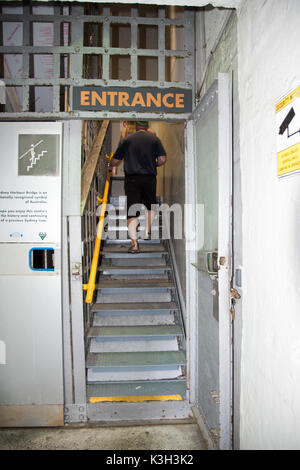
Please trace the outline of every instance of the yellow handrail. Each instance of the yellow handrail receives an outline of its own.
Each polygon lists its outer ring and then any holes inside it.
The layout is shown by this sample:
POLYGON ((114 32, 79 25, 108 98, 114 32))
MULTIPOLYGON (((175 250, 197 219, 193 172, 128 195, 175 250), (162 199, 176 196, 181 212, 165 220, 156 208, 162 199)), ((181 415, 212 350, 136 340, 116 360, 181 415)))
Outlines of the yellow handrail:
MULTIPOLYGON (((97 272, 99 256, 103 229, 105 214, 109 188, 111 173, 107 172, 106 180, 105 185, 104 194, 102 199, 96 198, 102 203, 99 221, 97 229, 97 232, 94 249, 89 278, 88 284, 83 284, 83 290, 87 291, 85 302, 91 304, 95 288, 95 281, 97 272)), ((109 158, 106 154, 106 158, 110 161, 113 156, 112 152, 109 158)))

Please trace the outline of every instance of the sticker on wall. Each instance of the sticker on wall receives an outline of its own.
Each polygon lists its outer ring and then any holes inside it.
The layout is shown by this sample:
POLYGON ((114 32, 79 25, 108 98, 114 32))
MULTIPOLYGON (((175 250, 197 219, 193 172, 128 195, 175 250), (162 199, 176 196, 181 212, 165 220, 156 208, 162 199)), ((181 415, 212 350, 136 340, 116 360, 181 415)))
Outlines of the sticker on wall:
POLYGON ((300 173, 300 86, 299 86, 276 104, 277 145, 278 176, 281 177, 297 173, 300 173))
POLYGON ((19 134, 18 168, 18 176, 57 176, 59 171, 59 135, 55 134, 19 134))
POLYGON ((46 232, 39 232, 39 238, 40 236, 41 240, 44 240, 46 238, 47 234, 46 232))
POLYGON ((21 240, 23 236, 23 234, 18 232, 12 232, 14 233, 10 233, 9 236, 11 238, 17 240, 21 240))

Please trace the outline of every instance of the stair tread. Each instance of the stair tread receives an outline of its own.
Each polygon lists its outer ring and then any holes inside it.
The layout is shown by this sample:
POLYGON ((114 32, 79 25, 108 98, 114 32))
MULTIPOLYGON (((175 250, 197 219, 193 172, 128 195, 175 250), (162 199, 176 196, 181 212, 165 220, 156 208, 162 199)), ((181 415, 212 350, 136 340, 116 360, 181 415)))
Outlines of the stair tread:
POLYGON ((120 337, 124 338, 129 337, 157 337, 157 336, 161 337, 173 335, 182 335, 182 329, 177 325, 163 325, 157 326, 150 325, 146 326, 95 326, 90 328, 88 332, 88 337, 100 337, 105 338, 116 337, 120 337))
POLYGON ((130 253, 129 254, 127 250, 126 251, 114 252, 102 252, 102 256, 105 258, 116 259, 133 259, 160 258, 160 259, 164 256, 168 254, 168 252, 166 251, 144 251, 142 250, 138 253, 130 253))
POLYGON ((145 288, 149 287, 158 288, 169 288, 174 287, 174 283, 168 280, 160 279, 133 279, 109 280, 103 279, 100 283, 95 285, 96 289, 107 288, 145 288))
MULTIPOLYGON (((124 238, 120 238, 110 239, 109 238, 105 240, 105 246, 112 245, 122 245, 125 243, 127 247, 131 242, 131 239, 128 237, 124 238)), ((148 240, 147 239, 139 238, 138 236, 138 241, 140 245, 144 246, 146 244, 151 244, 160 245, 161 243, 161 239, 159 238, 154 238, 154 236, 152 236, 152 238, 148 240)))
POLYGON ((175 302, 141 302, 139 303, 96 303, 91 306, 91 311, 105 311, 112 310, 110 311, 120 310, 124 311, 128 310, 130 311, 135 310, 139 311, 144 310, 177 310, 178 308, 175 302))
POLYGON ((89 400, 92 397, 103 397, 136 396, 142 396, 179 394, 185 397, 186 393, 186 379, 182 378, 178 379, 152 380, 125 382, 117 382, 98 384, 100 383, 91 383, 87 385, 87 396, 89 400))
MULTIPOLYGON (((140 252, 161 253, 168 253, 163 245, 157 244, 148 244, 144 243, 140 248, 140 252)), ((110 244, 103 247, 102 253, 128 253, 128 245, 127 243, 125 247, 121 245, 123 244, 117 245, 110 244)), ((133 255, 137 255, 139 253, 133 253, 133 255)))
POLYGON ((139 270, 143 271, 144 270, 166 270, 170 271, 172 267, 165 265, 160 265, 154 266, 156 265, 150 266, 152 265, 146 266, 140 266, 136 265, 138 266, 101 266, 98 271, 111 271, 126 270, 130 271, 139 270))
POLYGON ((184 365, 186 364, 186 359, 183 351, 156 351, 154 352, 124 352, 102 353, 89 353, 87 357, 86 368, 100 367, 123 367, 146 366, 161 366, 184 365))

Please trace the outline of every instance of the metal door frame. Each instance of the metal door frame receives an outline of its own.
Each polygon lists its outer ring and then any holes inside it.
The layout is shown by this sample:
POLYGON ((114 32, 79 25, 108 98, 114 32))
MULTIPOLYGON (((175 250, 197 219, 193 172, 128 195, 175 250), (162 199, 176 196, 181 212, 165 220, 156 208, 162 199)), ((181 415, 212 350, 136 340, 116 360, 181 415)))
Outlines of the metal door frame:
POLYGON ((83 306, 82 281, 81 272, 82 261, 81 220, 80 206, 81 202, 81 120, 75 121, 63 121, 63 132, 64 144, 63 153, 62 192, 63 196, 62 201, 62 291, 63 313, 63 346, 64 368, 64 418, 65 424, 73 422, 83 422, 87 421, 86 412, 86 387, 83 306))
MULTIPOLYGON (((196 159, 194 141, 194 119, 200 117, 215 99, 218 99, 219 113, 218 121, 219 133, 219 174, 223 174, 224 178, 219 178, 219 201, 218 218, 219 222, 218 231, 220 236, 218 251, 219 307, 219 334, 220 359, 219 374, 220 396, 220 432, 219 449, 232 449, 232 443, 232 354, 233 346, 232 342, 230 310, 231 306, 230 289, 231 285, 232 245, 232 108, 232 73, 219 73, 218 78, 193 112, 192 119, 188 121, 186 133, 186 156, 193 155, 193 158, 186 158, 186 204, 191 206, 187 213, 186 226, 195 233, 196 227, 196 182, 195 178, 196 172, 196 159)), ((187 276, 187 289, 188 333, 190 340, 188 344, 190 393, 190 401, 195 405, 197 400, 197 314, 198 310, 197 293, 197 272, 194 266, 197 262, 196 239, 187 242, 186 272, 187 276)), ((199 425, 213 446, 203 418, 199 413, 199 410, 195 407, 195 414, 198 419, 199 425)))

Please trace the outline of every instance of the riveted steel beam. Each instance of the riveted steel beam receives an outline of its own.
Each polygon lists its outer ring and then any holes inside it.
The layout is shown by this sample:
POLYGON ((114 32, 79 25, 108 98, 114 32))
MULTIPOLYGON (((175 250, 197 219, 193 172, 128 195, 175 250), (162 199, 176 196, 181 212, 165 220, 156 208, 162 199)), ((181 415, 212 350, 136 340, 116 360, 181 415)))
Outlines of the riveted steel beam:
MULTIPOLYGON (((25 119, 116 119, 127 119, 166 119, 185 120, 188 116, 184 114, 165 114, 128 112, 122 113, 72 111, 72 86, 107 86, 169 88, 191 89, 194 93, 194 11, 188 7, 181 18, 166 18, 166 6, 159 6, 157 17, 139 17, 136 4, 130 7, 131 16, 111 16, 111 5, 104 5, 101 16, 85 14, 85 3, 68 3, 69 11, 63 11, 64 4, 53 6, 53 14, 35 14, 28 5, 23 5, 23 15, 3 13, 0 18, 3 23, 11 22, 22 23, 23 45, 0 45, 0 54, 23 54, 23 75, 16 77, 10 76, 2 77, 8 87, 22 87, 22 101, 20 105, 21 113, 14 109, 10 112, 6 111, 0 113, 1 120, 18 118, 25 119), (31 68, 31 61, 35 54, 48 54, 53 56, 53 74, 52 78, 34 77, 31 68), (53 45, 33 45, 32 29, 34 23, 53 23, 53 45), (35 87, 44 87, 53 88, 53 101, 46 113, 34 112, 34 97, 35 87), (179 27, 186 31, 184 44, 181 49, 166 48, 166 30, 171 27, 179 27), (115 56, 129 58, 130 73, 126 80, 116 78, 112 79, 112 65, 111 58, 115 56), (130 25, 130 47, 122 47, 122 39, 117 47, 112 47, 112 26, 130 25), (157 27, 157 48, 141 48, 140 39, 143 29, 152 26, 157 27), (102 38, 98 45, 85 40, 84 34, 87 24, 101 25, 102 38), (146 76, 140 76, 140 70, 143 65, 142 58, 156 59, 157 77, 150 79, 146 76), (181 76, 180 81, 170 81, 170 75, 167 68, 178 59, 184 62, 184 77, 181 76), (62 35, 62 27, 69 23, 69 43, 65 46, 62 35), (61 73, 62 62, 68 60, 67 74, 61 73), (95 64, 87 71, 84 65, 86 60, 95 64), (91 72, 95 71, 96 75, 92 79, 91 72)), ((149 67, 151 74, 153 70, 149 67)))

